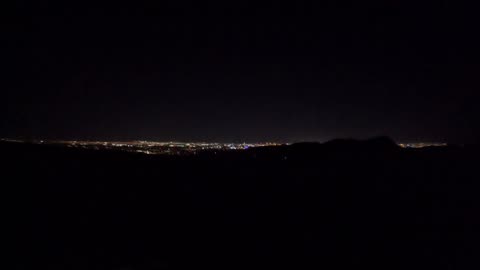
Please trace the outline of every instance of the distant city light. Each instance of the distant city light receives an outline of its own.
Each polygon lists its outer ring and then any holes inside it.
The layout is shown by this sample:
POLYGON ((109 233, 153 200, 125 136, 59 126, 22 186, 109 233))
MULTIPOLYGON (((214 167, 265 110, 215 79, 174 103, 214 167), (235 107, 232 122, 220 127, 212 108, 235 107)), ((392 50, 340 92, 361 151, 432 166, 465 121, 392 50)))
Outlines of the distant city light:
POLYGON ((400 143, 399 146, 403 148, 416 148, 433 147, 438 147, 447 146, 447 144, 446 143, 428 142, 421 142, 419 143, 400 143))
MULTIPOLYGON (((245 143, 207 143, 203 142, 195 143, 191 142, 187 143, 181 142, 166 142, 144 141, 127 141, 123 142, 95 141, 52 141, 38 140, 31 143, 40 144, 64 145, 70 148, 102 150, 118 150, 128 152, 145 154, 150 155, 189 155, 196 154, 200 152, 205 152, 212 151, 212 153, 216 154, 220 151, 245 150, 253 147, 274 146, 283 144, 270 142, 266 143, 253 143, 249 144, 245 143)), ((0 140, 10 142, 23 142, 18 140, 0 139, 0 140)))
MULTIPOLYGON (((196 154, 200 152, 209 152, 216 153, 219 151, 239 151, 246 150, 253 147, 278 146, 283 145, 288 145, 288 143, 276 143, 272 142, 260 143, 223 143, 187 142, 175 142, 135 141, 119 141, 115 142, 103 141, 58 141, 36 140, 29 143, 41 144, 64 145, 70 148, 90 149, 101 150, 118 150, 127 152, 140 153, 150 155, 158 155, 162 154, 167 155, 189 155, 196 154)), ((417 143, 399 143, 398 145, 403 148, 443 147, 448 145, 446 143, 430 142, 421 142, 417 143)), ((0 139, 0 141, 21 143, 25 141, 10 139, 0 139)))

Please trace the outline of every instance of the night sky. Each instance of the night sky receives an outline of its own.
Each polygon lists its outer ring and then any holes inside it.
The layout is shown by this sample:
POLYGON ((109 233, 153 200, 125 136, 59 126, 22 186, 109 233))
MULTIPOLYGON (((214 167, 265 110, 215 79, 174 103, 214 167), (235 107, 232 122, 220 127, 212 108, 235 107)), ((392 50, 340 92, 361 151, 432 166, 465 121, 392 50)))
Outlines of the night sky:
POLYGON ((465 5, 458 1, 356 1, 352 4, 342 1, 178 1, 159 1, 149 5, 133 1, 112 1, 107 3, 75 1, 14 1, 9 7, 3 8, 1 42, 2 88, 0 137, 49 139, 152 140, 241 142, 279 141, 321 141, 341 137, 363 138, 380 135, 387 135, 398 141, 428 141, 475 142, 479 136, 479 47, 478 8, 465 5))

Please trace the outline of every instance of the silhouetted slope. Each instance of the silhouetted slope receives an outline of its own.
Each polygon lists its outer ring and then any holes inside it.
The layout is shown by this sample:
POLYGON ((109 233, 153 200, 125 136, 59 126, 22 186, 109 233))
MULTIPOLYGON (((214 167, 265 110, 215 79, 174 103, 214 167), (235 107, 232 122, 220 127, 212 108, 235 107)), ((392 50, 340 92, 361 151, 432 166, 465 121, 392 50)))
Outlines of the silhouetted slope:
POLYGON ((426 149, 400 149, 387 138, 366 141, 338 140, 323 144, 301 143, 287 146, 259 148, 215 154, 207 152, 193 157, 158 156, 74 149, 36 145, 1 143, 2 171, 9 210, 5 219, 14 235, 12 247, 17 269, 47 268, 52 269, 193 269, 199 268, 222 269, 350 269, 364 266, 372 269, 477 269, 480 217, 478 153, 474 148, 446 147, 426 149))

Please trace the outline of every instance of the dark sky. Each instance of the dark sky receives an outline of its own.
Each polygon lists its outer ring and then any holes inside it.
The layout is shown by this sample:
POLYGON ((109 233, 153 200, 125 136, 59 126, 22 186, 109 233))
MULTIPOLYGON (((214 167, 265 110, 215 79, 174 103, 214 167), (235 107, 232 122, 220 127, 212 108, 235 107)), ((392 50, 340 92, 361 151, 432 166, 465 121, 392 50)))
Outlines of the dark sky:
POLYGON ((144 4, 137 1, 86 2, 82 1, 15 1, 3 10, 1 60, 3 68, 0 137, 121 140, 134 139, 194 141, 322 141, 338 137, 361 138, 385 134, 399 141, 429 141, 474 142, 478 138, 479 70, 479 47, 478 8, 465 5, 458 1, 356 1, 352 4, 342 1, 189 1, 175 0, 144 4))

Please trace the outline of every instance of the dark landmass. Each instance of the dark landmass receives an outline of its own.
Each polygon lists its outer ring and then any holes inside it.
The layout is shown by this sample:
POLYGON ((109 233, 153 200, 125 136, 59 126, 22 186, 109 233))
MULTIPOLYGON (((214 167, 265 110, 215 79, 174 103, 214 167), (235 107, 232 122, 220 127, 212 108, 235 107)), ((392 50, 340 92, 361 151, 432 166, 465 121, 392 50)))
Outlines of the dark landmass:
POLYGON ((0 143, 2 171, 7 210, 4 220, 13 238, 11 248, 16 269, 270 269, 392 269, 479 269, 478 255, 480 243, 479 148, 472 146, 453 146, 412 149, 402 149, 385 137, 367 141, 338 140, 323 144, 302 143, 285 146, 254 148, 243 151, 205 152, 195 156, 162 156, 14 143, 0 143))

